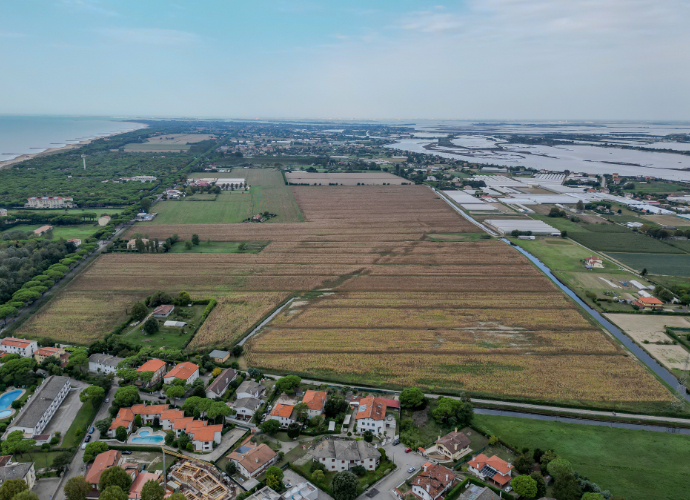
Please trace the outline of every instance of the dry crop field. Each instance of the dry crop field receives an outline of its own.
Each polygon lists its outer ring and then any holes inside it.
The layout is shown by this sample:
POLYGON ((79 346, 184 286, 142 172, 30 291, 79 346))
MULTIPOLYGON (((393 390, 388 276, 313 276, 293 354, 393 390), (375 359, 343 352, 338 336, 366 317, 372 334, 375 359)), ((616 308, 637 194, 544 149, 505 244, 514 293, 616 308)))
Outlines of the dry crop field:
POLYGON ((286 177, 289 182, 297 184, 302 184, 317 185, 315 184, 328 185, 335 182, 339 185, 351 186, 360 184, 369 185, 384 185, 382 184, 400 185, 403 183, 410 184, 407 180, 398 176, 388 173, 383 172, 361 173, 322 173, 299 171, 295 171, 286 173, 286 177))
MULTIPOLYGON (((217 241, 269 240, 270 244, 260 254, 108 254, 100 258, 68 286, 65 295, 81 293, 99 299, 104 292, 142 297, 160 288, 173 293, 185 289, 196 297, 216 297, 220 302, 190 347, 203 348, 232 343, 288 296, 301 296, 246 345, 248 364, 279 373, 296 373, 340 382, 400 387, 413 384, 439 391, 590 404, 626 408, 639 403, 671 401, 671 394, 636 360, 599 329, 591 325, 565 296, 517 251, 496 239, 454 242, 431 241, 429 234, 475 233, 479 230, 454 212, 428 188, 419 186, 291 187, 305 218, 304 223, 157 225, 147 227, 149 236, 162 239, 176 232, 185 239, 194 234, 217 241)), ((35 337, 49 332, 45 315, 41 324, 27 323, 35 337)), ((86 329, 93 312, 79 309, 86 329)))

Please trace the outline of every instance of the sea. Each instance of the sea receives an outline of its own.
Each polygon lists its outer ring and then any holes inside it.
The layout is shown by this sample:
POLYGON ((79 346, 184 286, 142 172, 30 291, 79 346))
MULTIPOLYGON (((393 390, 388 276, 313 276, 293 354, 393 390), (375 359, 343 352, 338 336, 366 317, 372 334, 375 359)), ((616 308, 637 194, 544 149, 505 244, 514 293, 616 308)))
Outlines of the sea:
POLYGON ((121 133, 143 128, 143 124, 107 117, 34 116, 0 115, 0 167, 4 161, 13 159, 24 154, 36 154, 51 148, 63 147, 69 144, 75 144, 85 140, 108 136, 114 134, 121 133))

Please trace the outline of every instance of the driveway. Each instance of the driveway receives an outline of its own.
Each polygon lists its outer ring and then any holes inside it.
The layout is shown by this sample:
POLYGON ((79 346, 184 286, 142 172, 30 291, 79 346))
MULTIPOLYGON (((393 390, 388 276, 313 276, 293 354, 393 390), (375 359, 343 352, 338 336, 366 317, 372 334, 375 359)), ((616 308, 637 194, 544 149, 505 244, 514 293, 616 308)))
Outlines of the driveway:
POLYGON ((39 496, 39 500, 51 500, 55 497, 56 491, 60 485, 60 478, 46 478, 38 479, 35 485, 31 491, 39 496))
POLYGON ((419 471, 421 467, 427 460, 416 452, 405 453, 406 448, 402 443, 396 446, 388 445, 384 446, 387 455, 397 466, 395 471, 386 476, 363 493, 357 500, 368 500, 372 498, 379 500, 388 499, 389 495, 393 496, 392 490, 412 475, 419 471), (411 467, 415 467, 416 471, 410 474, 406 471, 411 467), (375 489, 379 492, 374 494, 373 489, 375 489))
POLYGON ((76 387, 76 390, 71 390, 52 418, 44 431, 45 434, 53 434, 58 431, 64 437, 72 423, 75 419, 77 414, 83 405, 79 398, 79 394, 89 385, 85 383, 74 379, 70 379, 71 386, 76 387))

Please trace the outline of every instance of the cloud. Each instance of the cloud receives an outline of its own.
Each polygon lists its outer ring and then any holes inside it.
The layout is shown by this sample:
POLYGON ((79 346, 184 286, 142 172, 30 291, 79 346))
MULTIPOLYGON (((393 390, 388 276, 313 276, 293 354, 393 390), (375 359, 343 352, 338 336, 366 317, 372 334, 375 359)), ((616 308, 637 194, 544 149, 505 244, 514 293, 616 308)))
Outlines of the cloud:
POLYGON ((445 32, 459 29, 466 24, 460 16, 444 12, 422 11, 417 11, 406 16, 398 23, 397 28, 424 33, 434 33, 445 32))
POLYGON ((93 30, 105 38, 115 42, 124 43, 129 43, 139 45, 172 46, 196 44, 201 38, 194 33, 176 30, 152 28, 101 28, 93 30))
POLYGON ((106 16, 111 17, 120 17, 120 13, 102 6, 98 0, 62 0, 61 5, 66 7, 84 10, 106 16))

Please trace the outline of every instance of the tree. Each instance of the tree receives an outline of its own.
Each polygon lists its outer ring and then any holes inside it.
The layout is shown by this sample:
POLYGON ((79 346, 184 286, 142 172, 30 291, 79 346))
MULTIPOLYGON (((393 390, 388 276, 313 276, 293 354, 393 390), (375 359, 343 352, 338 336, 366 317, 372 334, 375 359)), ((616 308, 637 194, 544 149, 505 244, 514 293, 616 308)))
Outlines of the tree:
POLYGON ((582 492, 577 480, 573 474, 569 473, 555 480, 553 492, 556 500, 581 500, 582 492))
POLYGON ((142 402, 138 391, 136 387, 131 385, 129 386, 120 387, 115 393, 113 401, 113 405, 119 408, 130 407, 136 404, 142 402))
POLYGON ((355 466, 350 469, 356 476, 362 477, 366 474, 366 470, 363 466, 359 465, 355 466))
POLYGON ((170 500, 187 500, 185 496, 181 493, 174 493, 167 499, 170 500))
POLYGON ((260 425, 260 429, 265 433, 270 435, 274 435, 279 431, 281 427, 280 423, 276 420, 272 419, 268 419, 260 425))
POLYGON ((543 498, 546 494, 546 484, 545 480, 543 476, 540 472, 534 471, 529 475, 535 480, 537 487, 537 492, 535 498, 543 498))
POLYGON ((235 474, 237 470, 237 468, 235 462, 231 460, 230 460, 226 463, 225 470, 226 468, 226 473, 231 476, 235 474))
POLYGON ((266 474, 266 484, 274 490, 277 491, 281 491, 283 488, 283 484, 282 482, 284 475, 283 471, 278 467, 272 466, 267 469, 266 474))
POLYGON ((107 418, 105 419, 99 420, 94 423, 94 425, 101 435, 104 436, 107 432, 112 422, 112 420, 107 418))
POLYGON ((27 490, 22 492, 15 496, 13 500, 39 500, 39 498, 37 494, 33 492, 27 490))
POLYGON ((373 437, 374 437, 373 433, 369 430, 366 430, 363 434, 364 441, 370 443, 373 441, 373 437))
POLYGON ((528 474, 532 471, 533 463, 533 458, 527 453, 523 453, 515 460, 513 465, 519 474, 528 474))
POLYGON ((308 417, 308 413, 309 407, 304 403, 297 403, 293 408, 293 413, 295 416, 295 420, 299 422, 305 422, 308 417))
POLYGON ((181 306, 185 306, 193 302, 190 294, 188 292, 184 291, 180 291, 178 295, 177 303, 181 306))
POLYGON ((584 211, 586 209, 582 200, 578 200, 577 204, 576 205, 576 210, 580 212, 584 211))
POLYGON ((212 375, 214 378, 221 374, 223 370, 221 368, 217 367, 218 368, 214 368, 212 372, 212 375))
POLYGON ((170 386, 166 391, 166 394, 169 399, 175 399, 184 396, 184 395, 186 391, 185 387, 181 386, 177 386, 173 385, 174 386, 170 386))
POLYGON ((91 486, 85 479, 83 475, 70 478, 65 485, 64 490, 67 500, 86 500, 86 496, 91 490, 91 486))
POLYGON ((137 302, 132 306, 131 315, 132 319, 136 321, 142 321, 148 314, 148 310, 146 306, 141 302, 137 302))
POLYGON ((107 468, 101 475, 98 488, 101 492, 102 491, 111 486, 118 486, 124 491, 129 491, 132 483, 132 478, 125 470, 118 466, 114 466, 107 468))
POLYGON ((134 424, 135 426, 140 427, 142 426, 142 420, 141 415, 137 415, 139 414, 135 415, 134 424))
POLYGON ((192 237, 192 243, 194 246, 198 246, 200 242, 198 234, 193 234, 192 237))
POLYGON ((558 457, 553 450, 547 450, 542 456, 540 460, 541 468, 542 472, 548 470, 548 466, 550 462, 558 458, 558 457))
POLYGON ((152 200, 149 198, 142 198, 140 202, 140 206, 141 208, 144 212, 148 212, 150 209, 152 204, 152 200))
POLYGON ((191 240, 187 240, 184 242, 184 246, 186 250, 190 250, 193 248, 193 244, 191 240))
POLYGON ((142 372, 139 372, 139 377, 138 377, 140 381, 147 385, 151 382, 154 376, 154 372, 152 371, 146 371, 142 372))
POLYGON ((278 394, 283 393, 292 393, 298 387, 301 382, 301 377, 294 375, 290 375, 280 378, 275 384, 275 389, 278 394))
POLYGON ((404 408, 413 409, 411 410, 423 409, 426 405, 426 399, 423 392, 419 388, 415 387, 408 387, 403 390, 400 394, 399 398, 401 406, 404 408))
POLYGON ((92 407, 95 408, 102 402, 105 396, 105 390, 101 387, 93 385, 83 390, 80 394, 80 401, 85 404, 87 401, 91 401, 92 407))
POLYGON ((109 448, 108 444, 102 441, 95 441, 87 444, 85 450, 83 458, 84 463, 88 463, 94 460, 96 456, 108 450, 109 448))
POLYGON ((214 401, 210 399, 196 396, 192 396, 187 399, 182 406, 182 410, 194 415, 198 412, 198 416, 202 416, 207 413, 214 401))
POLYGON ((226 417, 231 413, 231 409, 222 401, 212 402, 206 413, 209 419, 215 420, 218 416, 226 417))
POLYGON ((10 455, 17 454, 23 455, 24 452, 28 452, 32 450, 36 444, 36 441, 32 439, 24 439, 24 435, 22 431, 18 430, 10 433, 7 438, 2 444, 2 451, 4 455, 10 455))
POLYGON ((515 492, 521 496, 527 498, 535 498, 537 493, 537 482, 531 477, 527 475, 520 475, 512 479, 511 485, 515 492))
POLYGON ((22 479, 7 479, 0 487, 0 500, 10 500, 23 491, 28 490, 28 486, 26 482, 22 479))
POLYGON ((436 408, 432 412, 432 416, 438 423, 445 424, 452 426, 465 427, 471 423, 473 416, 473 409, 471 403, 449 398, 441 397, 438 401, 436 408))
POLYGON ((292 439, 293 439, 299 436, 301 428, 301 425, 295 422, 294 422, 290 424, 289 423, 287 430, 287 435, 292 439))
POLYGON ((72 454, 69 452, 62 452, 54 457, 52 464, 52 468, 56 469, 59 475, 60 474, 65 471, 71 462, 72 460, 72 454))
POLYGON ((235 356, 236 358, 242 355, 243 351, 243 346, 239 345, 234 345, 231 352, 234 358, 235 356))
POLYGON ((144 485, 142 489, 141 496, 141 500, 163 500, 165 493, 162 485, 158 481, 152 480, 148 480, 144 485))
POLYGON ((154 317, 151 317, 144 323, 143 327, 143 331, 147 334, 151 335, 157 333, 159 330, 159 326, 158 322, 154 317))
POLYGON ((349 404, 341 397, 332 397, 328 398, 324 406, 324 412, 327 417, 331 418, 335 418, 338 414, 346 412, 349 408, 349 404))
POLYGON ((115 432, 115 437, 118 441, 123 442, 125 442, 127 438, 127 429, 123 426, 118 426, 115 432))
POLYGON ((641 276, 646 276, 648 273, 647 269, 645 268, 640 272, 641 276))
POLYGON ((340 471, 333 477, 332 486, 333 496, 335 500, 354 500, 357 496, 358 487, 359 483, 357 477, 352 473, 348 471, 340 471))
POLYGON ((155 308, 161 305, 168 304, 172 304, 173 300, 171 296, 167 293, 163 291, 159 290, 153 294, 150 298, 148 303, 149 307, 155 308))
POLYGON ((127 500, 128 494, 123 491, 121 487, 117 486, 110 486, 104 490, 102 490, 99 496, 99 500, 127 500))
POLYGON ((318 483, 322 483, 325 477, 325 473, 321 470, 317 470, 312 473, 312 478, 318 485, 318 483))
POLYGON ((569 461, 561 458, 556 458, 549 463, 547 467, 548 473, 556 480, 569 474, 572 474, 572 467, 569 461))

